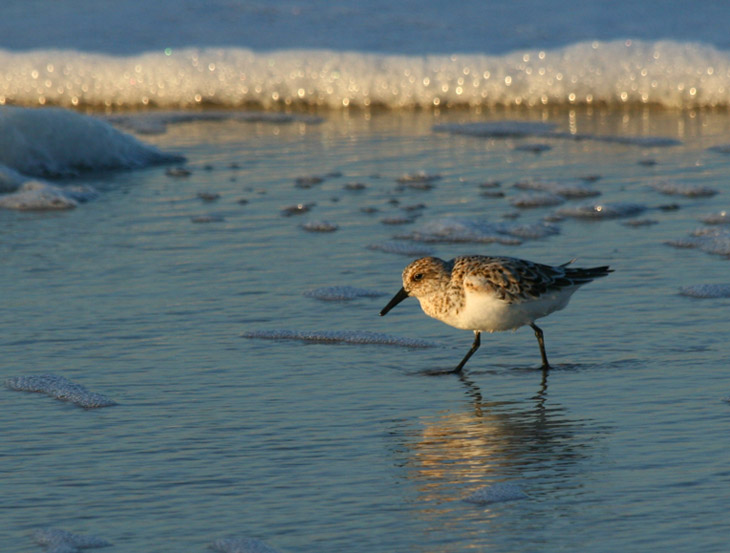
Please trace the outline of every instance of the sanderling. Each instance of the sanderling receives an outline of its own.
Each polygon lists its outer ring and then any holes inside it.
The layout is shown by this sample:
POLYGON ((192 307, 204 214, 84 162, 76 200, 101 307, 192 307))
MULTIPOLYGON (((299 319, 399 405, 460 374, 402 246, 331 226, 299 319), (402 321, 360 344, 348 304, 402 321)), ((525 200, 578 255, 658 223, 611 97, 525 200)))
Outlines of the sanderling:
POLYGON ((381 317, 409 296, 415 296, 426 314, 456 328, 471 330, 476 334, 470 349, 453 371, 458 374, 480 345, 480 332, 510 331, 529 324, 534 331, 540 348, 543 371, 550 368, 545 350, 543 333, 534 321, 566 306, 572 294, 581 286, 612 271, 607 265, 588 269, 568 267, 572 261, 558 266, 550 266, 515 258, 474 255, 457 257, 449 261, 433 257, 424 257, 410 263, 403 271, 403 287, 380 312, 381 317))

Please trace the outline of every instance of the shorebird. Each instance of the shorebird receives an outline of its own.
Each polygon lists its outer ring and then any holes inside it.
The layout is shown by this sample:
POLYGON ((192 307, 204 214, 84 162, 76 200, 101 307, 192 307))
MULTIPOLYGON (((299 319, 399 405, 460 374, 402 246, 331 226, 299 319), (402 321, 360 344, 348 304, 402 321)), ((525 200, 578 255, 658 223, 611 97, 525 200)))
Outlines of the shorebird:
POLYGON ((555 267, 515 258, 473 255, 456 257, 448 262, 432 256, 415 260, 404 269, 402 276, 403 286, 379 314, 383 317, 395 306, 411 295, 419 300, 422 310, 428 315, 456 328, 471 330, 476 335, 472 346, 452 372, 459 373, 470 358, 479 349, 481 332, 513 330, 528 324, 534 331, 539 345, 543 371, 550 368, 545 349, 543 331, 536 325, 535 321, 565 307, 573 293, 581 286, 613 271, 607 266, 584 268, 569 267, 571 261, 555 267))

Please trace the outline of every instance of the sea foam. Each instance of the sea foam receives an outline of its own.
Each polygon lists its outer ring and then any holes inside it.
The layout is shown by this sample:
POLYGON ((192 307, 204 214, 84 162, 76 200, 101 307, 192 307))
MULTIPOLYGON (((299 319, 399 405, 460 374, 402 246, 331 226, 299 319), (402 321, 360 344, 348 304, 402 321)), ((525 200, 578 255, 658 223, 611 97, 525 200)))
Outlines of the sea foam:
POLYGON ((76 534, 63 530, 55 528, 38 529, 33 536, 34 541, 40 545, 47 547, 47 553, 76 553, 83 549, 87 549, 107 547, 113 544, 97 536, 76 534))
POLYGON ((297 331, 281 329, 250 331, 242 334, 244 338, 279 340, 296 340, 309 342, 326 343, 367 344, 388 345, 415 348, 425 348, 438 347, 435 343, 425 340, 406 338, 387 334, 364 331, 297 331))
POLYGON ((534 239, 545 238, 559 233, 559 227, 548 223, 541 223, 523 224, 511 222, 491 222, 483 220, 455 217, 448 217, 429 221, 409 234, 399 235, 398 238, 417 242, 436 243, 497 243, 507 245, 519 245, 523 239, 534 239))
POLYGON ((379 291, 349 286, 331 286, 329 287, 323 287, 304 292, 304 296, 324 301, 347 301, 363 297, 367 297, 371 298, 384 296, 385 294, 379 291))
POLYGON ((114 401, 99 393, 91 392, 83 386, 75 383, 62 376, 48 374, 44 375, 22 376, 8 378, 5 382, 6 387, 12 390, 43 393, 60 400, 69 402, 87 409, 104 407, 116 405, 114 401))
POLYGON ((255 105, 264 109, 300 105, 340 108, 349 106, 426 107, 458 105, 477 106, 609 105, 614 106, 655 104, 671 108, 717 107, 730 105, 730 54, 705 44, 670 41, 619 40, 582 42, 548 50, 537 49, 516 51, 503 55, 469 54, 411 56, 325 50, 287 50, 259 52, 241 48, 181 49, 122 56, 65 50, 35 50, 26 52, 0 51, 0 104, 117 107, 154 107, 174 108, 210 105, 229 107, 255 105))
POLYGON ((5 106, 0 108, 0 172, 6 177, 0 177, 1 181, 11 180, 19 174, 36 177, 70 177, 84 171, 97 171, 141 168, 149 165, 182 161, 183 157, 173 154, 165 153, 113 128, 109 123, 97 118, 58 108, 35 109, 5 106))

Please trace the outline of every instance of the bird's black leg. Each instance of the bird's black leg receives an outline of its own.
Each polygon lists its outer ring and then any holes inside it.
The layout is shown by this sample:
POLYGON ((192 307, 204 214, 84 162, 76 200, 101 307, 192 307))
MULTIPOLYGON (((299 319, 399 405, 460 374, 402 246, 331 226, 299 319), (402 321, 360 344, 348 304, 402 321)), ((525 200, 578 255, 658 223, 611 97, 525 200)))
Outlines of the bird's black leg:
POLYGON ((539 344, 542 361, 542 369, 547 370, 551 368, 548 362, 544 343, 543 332, 540 328, 533 323, 530 323, 530 325, 534 331, 537 338, 539 344))
POLYGON ((480 346, 480 331, 475 331, 475 338, 473 343, 470 349, 465 356, 452 372, 455 373, 461 373, 464 366, 471 356, 477 351, 480 346))

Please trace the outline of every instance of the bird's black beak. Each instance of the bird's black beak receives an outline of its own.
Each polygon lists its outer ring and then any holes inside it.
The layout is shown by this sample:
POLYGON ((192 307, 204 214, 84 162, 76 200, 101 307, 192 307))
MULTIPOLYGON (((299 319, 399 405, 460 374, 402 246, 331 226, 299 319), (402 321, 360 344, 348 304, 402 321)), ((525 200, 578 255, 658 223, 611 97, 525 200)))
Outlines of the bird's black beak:
POLYGON ((406 292, 404 288, 401 288, 397 293, 384 308, 380 311, 380 316, 386 315, 391 309, 404 300, 410 295, 406 292))

